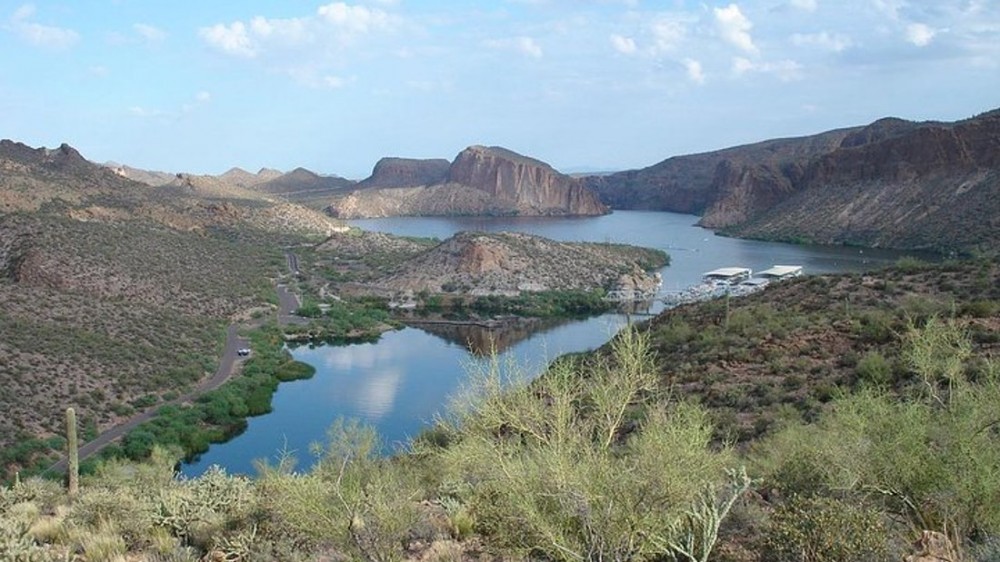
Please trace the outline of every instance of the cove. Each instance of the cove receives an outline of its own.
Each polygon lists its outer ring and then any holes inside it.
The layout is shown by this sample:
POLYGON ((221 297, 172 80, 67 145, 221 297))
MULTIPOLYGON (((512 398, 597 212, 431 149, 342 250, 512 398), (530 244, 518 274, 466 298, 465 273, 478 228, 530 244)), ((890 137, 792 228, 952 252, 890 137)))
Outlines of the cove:
MULTIPOLYGON (((482 359, 454 340, 415 327, 384 334, 377 342, 334 346, 301 347, 290 349, 294 357, 317 368, 312 379, 282 383, 273 397, 272 413, 249 419, 246 431, 226 443, 212 445, 206 453, 180 468, 186 476, 197 476, 210 466, 218 464, 231 473, 255 474, 254 459, 274 460, 284 450, 298 458, 298 469, 306 469, 313 464, 310 443, 324 442, 327 428, 339 417, 356 418, 375 427, 386 442, 388 452, 418 434, 464 385, 471 366, 482 359)), ((671 265, 661 270, 664 291, 681 289, 699 282, 704 272, 724 266, 749 267, 756 271, 778 264, 803 265, 806 274, 865 271, 882 267, 911 252, 787 244, 720 237, 695 225, 696 216, 659 212, 620 211, 601 217, 559 218, 491 218, 413 217, 351 221, 356 227, 402 235, 444 238, 463 230, 527 232, 559 240, 625 243, 663 249, 671 255, 671 265)), ((605 343, 628 320, 621 314, 608 314, 587 319, 540 325, 535 332, 518 335, 502 353, 530 376, 540 372, 547 362, 562 354, 593 349, 605 343)), ((656 302, 647 312, 656 313, 664 307, 656 302)))

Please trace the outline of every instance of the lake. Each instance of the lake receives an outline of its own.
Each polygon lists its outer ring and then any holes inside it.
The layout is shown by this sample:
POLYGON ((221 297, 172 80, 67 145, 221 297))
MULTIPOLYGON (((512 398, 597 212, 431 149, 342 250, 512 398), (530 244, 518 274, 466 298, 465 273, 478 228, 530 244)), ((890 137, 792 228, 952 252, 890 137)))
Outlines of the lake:
MULTIPOLYGON (((273 397, 273 412, 248 420, 247 430, 227 443, 214 445, 197 459, 182 466, 183 475, 199 475, 215 463, 232 473, 255 474, 254 459, 275 459, 283 450, 296 455, 300 469, 311 465, 310 443, 324 441, 327 428, 339 417, 356 418, 375 426, 386 443, 386 450, 403 445, 444 409, 482 358, 471 352, 453 335, 436 335, 414 327, 384 334, 378 342, 335 346, 298 347, 291 350, 294 358, 314 366, 317 372, 312 379, 282 383, 273 397)), ((694 225, 699 217, 665 212, 618 211, 602 217, 547 218, 411 217, 350 221, 353 226, 401 235, 446 238, 460 231, 520 231, 564 241, 587 241, 635 244, 665 250, 671 255, 671 265, 661 270, 664 291, 678 290, 699 283, 704 272, 721 267, 738 266, 760 271, 776 264, 801 265, 807 274, 871 270, 892 263, 905 253, 897 251, 774 243, 721 237, 694 225)), ((530 377, 539 372, 549 360, 566 353, 590 350, 604 344, 628 319, 621 314, 608 314, 592 318, 545 325, 514 337, 502 354, 530 377)), ((658 312, 663 305, 655 304, 649 312, 658 312)))

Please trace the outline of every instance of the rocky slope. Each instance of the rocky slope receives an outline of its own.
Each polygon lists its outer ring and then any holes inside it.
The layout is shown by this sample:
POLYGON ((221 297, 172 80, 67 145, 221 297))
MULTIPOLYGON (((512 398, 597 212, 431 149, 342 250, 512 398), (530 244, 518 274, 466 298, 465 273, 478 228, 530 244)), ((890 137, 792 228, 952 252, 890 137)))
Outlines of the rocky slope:
POLYGON ((463 232, 420 254, 399 264, 392 273, 371 282, 373 286, 395 292, 461 293, 475 296, 488 295, 516 296, 525 291, 616 289, 621 287, 654 286, 658 281, 647 271, 662 266, 665 258, 662 253, 641 248, 609 244, 560 242, 521 233, 485 233, 463 232))
MULTIPOLYGON (((325 236, 345 228, 342 223, 320 212, 270 197, 237 185, 240 178, 249 173, 231 170, 222 176, 173 175, 169 182, 154 186, 130 179, 122 173, 123 167, 111 168, 89 162, 76 150, 65 144, 56 149, 34 148, 9 140, 0 142, 0 214, 14 212, 48 212, 86 222, 151 221, 170 228, 186 231, 202 231, 215 228, 252 229, 281 234, 286 233, 325 236)), ((271 172, 262 169, 262 174, 269 176, 271 172)))
POLYGON ((1000 110, 955 123, 905 121, 900 119, 883 119, 864 127, 835 130, 808 137, 775 140, 708 153, 672 158, 645 169, 583 179, 585 183, 600 193, 603 200, 615 208, 665 210, 703 215, 699 224, 740 236, 899 248, 994 252, 1000 238, 1000 110))
POLYGON ((560 173, 547 164, 498 147, 473 146, 462 151, 450 165, 445 176, 439 177, 441 166, 439 161, 406 161, 399 159, 380 163, 384 166, 356 189, 335 198, 327 210, 331 215, 345 218, 380 217, 406 215, 523 215, 528 216, 595 215, 607 213, 609 209, 579 180, 560 173), (436 183, 404 185, 409 181, 426 181, 438 178, 436 183))
MULTIPOLYGON (((955 123, 908 124, 889 132, 861 130, 857 144, 848 144, 854 137, 845 139, 846 146, 811 160, 802 169, 801 176, 792 185, 794 190, 771 206, 734 221, 727 217, 726 209, 743 197, 754 198, 759 184, 730 184, 702 220, 708 226, 726 226, 728 232, 742 236, 788 239, 796 238, 825 243, 846 243, 871 246, 958 251, 996 252, 1000 245, 1000 110, 972 119, 955 123)), ((870 128, 882 128, 880 122, 870 128)))

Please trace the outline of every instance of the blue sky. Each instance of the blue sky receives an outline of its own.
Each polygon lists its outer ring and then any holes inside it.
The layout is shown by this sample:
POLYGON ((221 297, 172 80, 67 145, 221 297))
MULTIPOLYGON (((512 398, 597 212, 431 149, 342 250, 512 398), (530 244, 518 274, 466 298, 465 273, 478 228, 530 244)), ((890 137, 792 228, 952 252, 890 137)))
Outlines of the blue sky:
POLYGON ((543 160, 562 170, 612 170, 647 166, 668 157, 776 137, 809 134, 890 116, 919 120, 955 120, 1000 107, 1000 0, 800 0, 693 2, 674 0, 488 0, 461 3, 430 0, 258 1, 40 0, 30 3, 0 1, 0 136, 42 147, 68 142, 94 162, 112 160, 143 168, 175 172, 220 173, 235 165, 254 171, 264 166, 287 170, 298 166, 352 178, 366 177, 380 156, 451 158, 470 144, 499 145, 543 160))

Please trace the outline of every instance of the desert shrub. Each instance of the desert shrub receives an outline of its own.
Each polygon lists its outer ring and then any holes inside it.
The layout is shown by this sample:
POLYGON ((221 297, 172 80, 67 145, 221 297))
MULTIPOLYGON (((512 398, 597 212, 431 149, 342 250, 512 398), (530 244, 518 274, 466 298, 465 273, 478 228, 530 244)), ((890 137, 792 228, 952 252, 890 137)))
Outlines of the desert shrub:
POLYGON ((465 482, 461 499, 475 515, 476 525, 494 547, 519 556, 534 556, 555 560, 626 560, 659 557, 688 560, 679 552, 690 547, 692 556, 708 556, 716 531, 707 512, 718 518, 737 487, 719 491, 714 486, 724 481, 724 467, 732 460, 726 451, 714 452, 708 448, 713 430, 703 409, 686 403, 664 408, 651 404, 656 382, 647 335, 627 329, 614 340, 611 356, 582 372, 570 362, 557 362, 537 381, 528 385, 517 369, 494 360, 485 363, 477 385, 456 408, 456 424, 463 437, 442 453, 451 482, 465 482))
POLYGON ((1000 473, 1000 436, 996 406, 1000 399, 1000 373, 992 363, 976 384, 962 378, 961 358, 967 357, 968 349, 959 327, 931 320, 922 328, 913 327, 904 337, 903 355, 926 383, 926 393, 904 401, 870 389, 834 402, 834 409, 813 426, 791 426, 760 446, 763 475, 777 486, 791 491, 824 494, 831 490, 849 490, 859 493, 914 529, 947 530, 963 537, 1000 533, 1000 473), (943 380, 949 385, 946 392, 937 384, 943 380))
POLYGON ((891 342, 894 337, 894 330, 895 318, 889 313, 882 310, 873 310, 862 313, 858 319, 853 325, 853 332, 864 342, 879 344, 891 342))
POLYGON ((889 384, 892 379, 893 370, 891 362, 884 357, 880 352, 872 350, 866 353, 858 362, 856 369, 856 374, 861 382, 875 387, 883 387, 889 384))
POLYGON ((881 513, 872 506, 826 496, 792 497, 778 507, 772 515, 765 546, 765 559, 777 562, 851 562, 862 560, 873 562, 886 559, 888 534, 881 513))
POLYGON ((896 270, 905 273, 913 273, 928 268, 931 264, 918 258, 911 256, 903 256, 896 260, 894 265, 896 270))
POLYGON ((287 459, 275 467, 263 467, 260 484, 271 514, 272 533, 297 536, 316 541, 327 541, 350 554, 352 558, 378 562, 402 559, 404 552, 404 541, 417 516, 416 508, 417 488, 404 465, 378 456, 381 449, 375 430, 357 423, 340 420, 329 430, 329 442, 324 446, 316 446, 313 452, 321 457, 309 474, 293 473, 287 459))

